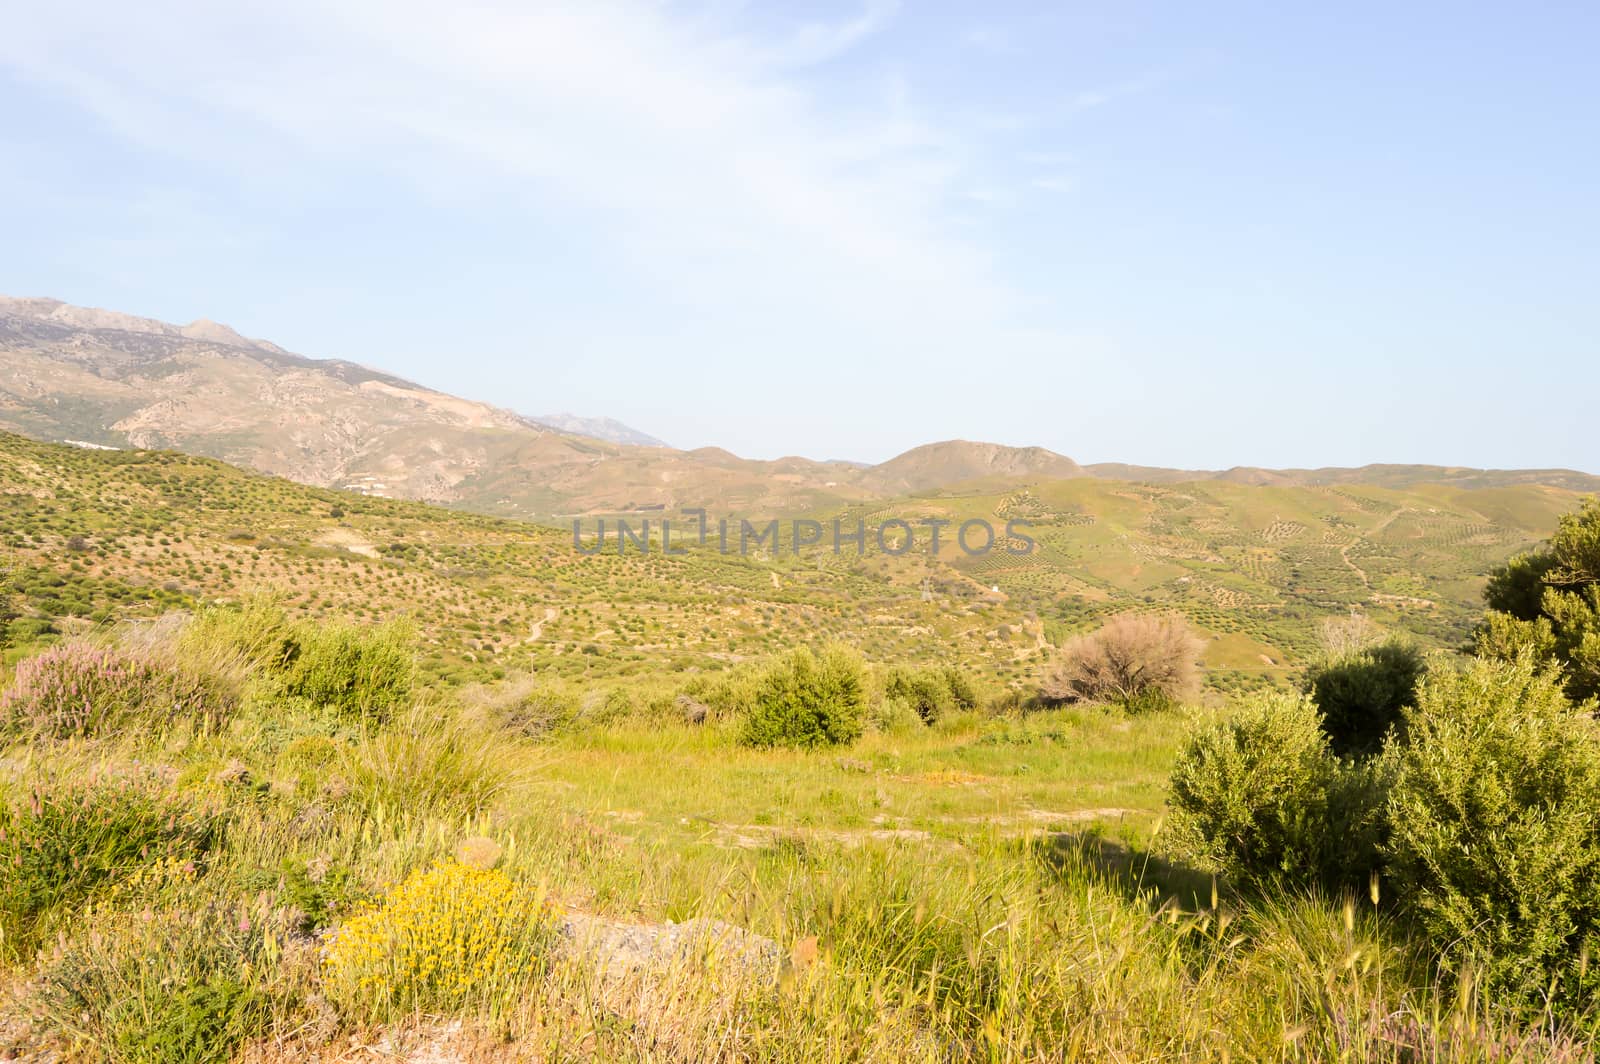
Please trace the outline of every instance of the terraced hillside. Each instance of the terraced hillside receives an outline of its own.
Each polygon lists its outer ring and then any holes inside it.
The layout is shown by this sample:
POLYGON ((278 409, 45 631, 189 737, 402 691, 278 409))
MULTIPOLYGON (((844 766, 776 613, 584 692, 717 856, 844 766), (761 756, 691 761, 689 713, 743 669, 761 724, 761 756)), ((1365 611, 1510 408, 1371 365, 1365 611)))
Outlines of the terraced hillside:
POLYGON ((869 654, 900 650, 983 659, 982 633, 1016 617, 1014 612, 980 602, 954 611, 921 598, 875 570, 867 558, 766 562, 702 550, 685 557, 610 553, 587 556, 573 549, 572 532, 299 484, 172 452, 84 450, 0 434, 0 537, 10 594, 8 634, 12 643, 256 590, 271 592, 302 615, 375 619, 401 613, 416 617, 429 650, 428 667, 441 676, 464 679, 529 667, 565 674, 627 675, 636 671, 712 667, 779 647, 839 635, 858 640, 869 654))
POLYGON ((575 551, 570 531, 302 485, 171 452, 84 450, 0 434, 0 539, 9 590, 5 631, 13 647, 116 619, 264 589, 303 615, 373 619, 407 613, 422 627, 431 672, 456 681, 527 669, 574 676, 612 676, 716 668, 791 645, 843 637, 877 660, 960 660, 1005 683, 1028 684, 1061 638, 1120 610, 1179 610, 1208 635, 1212 684, 1223 688, 1283 681, 1314 643, 1321 620, 1356 610, 1436 645, 1455 645, 1465 636, 1487 569, 1534 542, 1575 501, 1575 493, 1539 485, 1488 489, 1253 486, 1220 482, 1157 486, 1085 479, 1050 481, 1023 488, 977 484, 962 491, 814 513, 820 521, 949 520, 1025 521, 1037 548, 1030 554, 965 555, 948 530, 936 559, 925 552, 926 537, 901 556, 853 548, 724 555, 710 546, 679 555, 575 551))
POLYGON ((1491 568, 1535 543, 1579 495, 1564 489, 1535 485, 1479 490, 1432 484, 1403 491, 1370 486, 1276 487, 1211 481, 1164 485, 1079 479, 933 496, 845 511, 849 518, 951 521, 986 520, 998 528, 1011 519, 1038 544, 1029 554, 997 548, 973 557, 946 535, 941 544, 940 567, 1028 619, 1012 640, 1027 640, 1033 618, 1049 643, 1122 610, 1178 611, 1211 637, 1207 658, 1213 686, 1251 685, 1283 678, 1314 647, 1324 619, 1359 612, 1383 626, 1412 633, 1427 645, 1458 646, 1479 612, 1482 582, 1491 568))

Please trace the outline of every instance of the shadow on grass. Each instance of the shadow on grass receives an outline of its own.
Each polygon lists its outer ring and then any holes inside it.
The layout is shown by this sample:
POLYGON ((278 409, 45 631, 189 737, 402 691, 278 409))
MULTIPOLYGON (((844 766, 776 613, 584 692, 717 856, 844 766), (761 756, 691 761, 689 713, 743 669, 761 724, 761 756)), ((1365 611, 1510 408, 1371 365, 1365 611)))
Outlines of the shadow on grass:
POLYGON ((1053 833, 1032 841, 1032 857, 1058 878, 1077 868, 1090 870, 1121 890, 1131 898, 1153 900, 1158 904, 1174 904, 1193 911, 1211 907, 1216 882, 1211 874, 1142 849, 1131 847, 1093 832, 1053 833))

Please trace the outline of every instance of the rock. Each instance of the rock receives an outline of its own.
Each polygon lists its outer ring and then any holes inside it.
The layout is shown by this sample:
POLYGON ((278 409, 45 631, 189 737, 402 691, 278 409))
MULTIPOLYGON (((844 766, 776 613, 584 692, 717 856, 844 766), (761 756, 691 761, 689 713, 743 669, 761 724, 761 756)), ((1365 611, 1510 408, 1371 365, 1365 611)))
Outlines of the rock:
POLYGON ((634 924, 574 912, 560 917, 558 954, 584 962, 606 979, 661 974, 685 967, 709 970, 738 981, 747 980, 775 984, 786 958, 783 949, 773 940, 719 920, 696 918, 682 923, 634 924))

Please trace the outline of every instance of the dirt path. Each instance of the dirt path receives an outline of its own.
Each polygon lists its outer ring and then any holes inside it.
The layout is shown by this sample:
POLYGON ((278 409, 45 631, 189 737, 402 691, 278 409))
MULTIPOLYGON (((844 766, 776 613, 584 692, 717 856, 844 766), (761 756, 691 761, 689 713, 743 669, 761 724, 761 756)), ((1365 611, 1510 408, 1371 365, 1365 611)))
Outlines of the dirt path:
POLYGON ((556 619, 560 612, 558 608, 552 607, 547 607, 541 620, 532 624, 529 635, 524 642, 530 644, 539 640, 542 635, 544 625, 556 619))
MULTIPOLYGON (((1420 512, 1411 507, 1400 507, 1386 515, 1379 523, 1363 535, 1363 539, 1370 539, 1381 533, 1400 516, 1407 513, 1420 512)), ((1368 575, 1365 570, 1352 561, 1349 556, 1349 552, 1357 543, 1351 543, 1340 548, 1341 560, 1357 575, 1364 587, 1370 590, 1372 586, 1368 575)))

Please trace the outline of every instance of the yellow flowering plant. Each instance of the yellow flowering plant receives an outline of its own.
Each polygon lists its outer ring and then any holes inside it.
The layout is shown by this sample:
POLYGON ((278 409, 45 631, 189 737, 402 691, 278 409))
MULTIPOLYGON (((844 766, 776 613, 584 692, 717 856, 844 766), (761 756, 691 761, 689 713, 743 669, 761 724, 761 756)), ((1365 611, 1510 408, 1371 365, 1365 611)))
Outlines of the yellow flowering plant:
POLYGON ((329 998, 346 1009, 372 1020, 414 1010, 450 1012, 477 1011, 500 1016, 524 993, 536 975, 553 927, 541 892, 518 883, 501 871, 452 860, 413 873, 376 903, 358 912, 333 934, 323 956, 323 977, 329 998))

